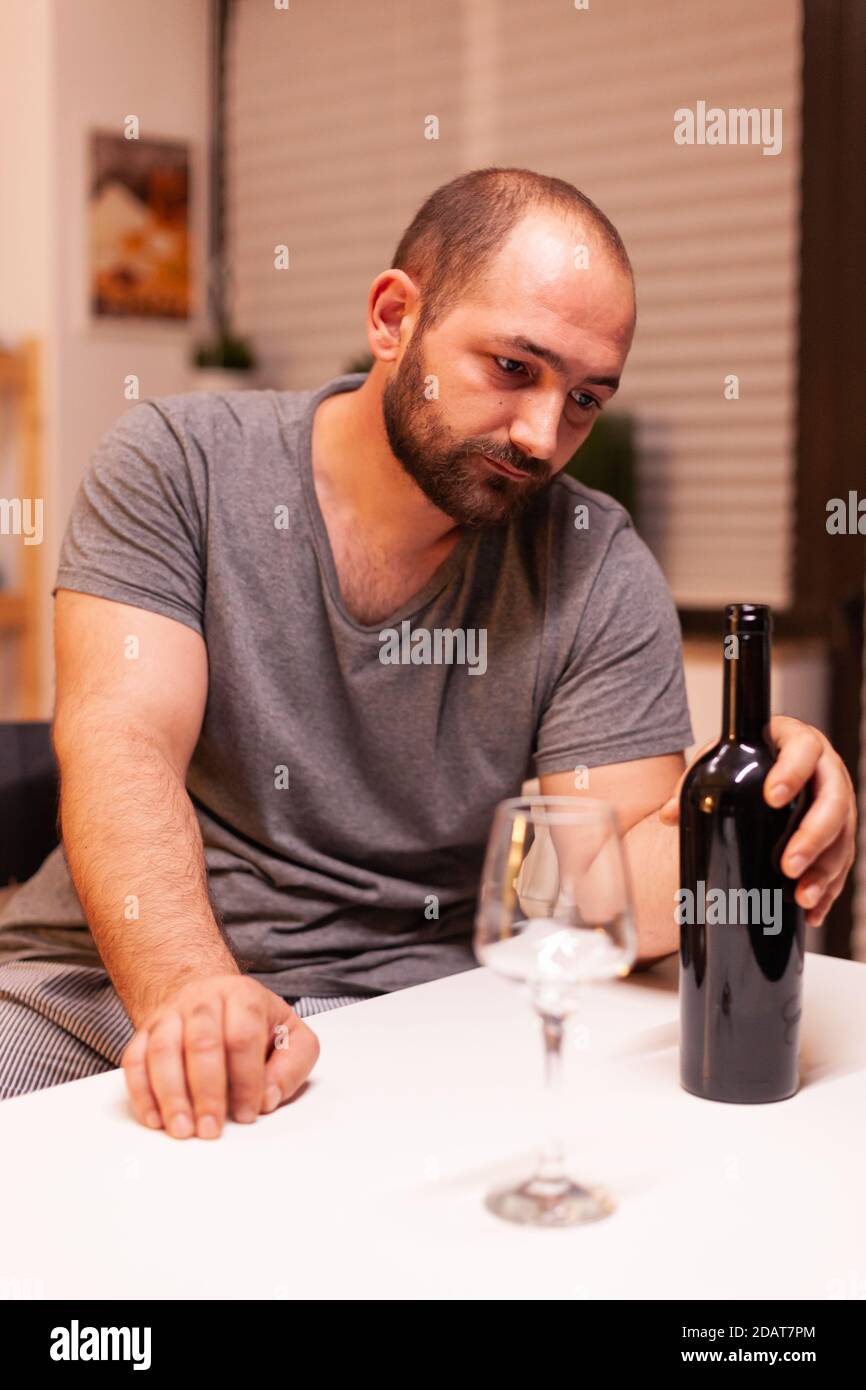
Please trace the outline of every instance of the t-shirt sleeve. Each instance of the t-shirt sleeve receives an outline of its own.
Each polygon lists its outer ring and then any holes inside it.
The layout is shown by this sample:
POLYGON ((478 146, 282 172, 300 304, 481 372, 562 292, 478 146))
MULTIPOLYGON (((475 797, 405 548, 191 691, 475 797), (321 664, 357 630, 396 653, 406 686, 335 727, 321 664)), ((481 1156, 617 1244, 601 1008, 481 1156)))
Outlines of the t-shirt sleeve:
POLYGON ((147 400, 134 406, 117 421, 98 445, 76 495, 63 539, 54 589, 66 588, 137 606, 181 621, 204 636, 205 557, 206 553, 204 479, 192 475, 186 438, 166 410, 147 400))
POLYGON ((627 761, 685 750, 694 742, 684 681, 680 624, 674 603, 657 561, 630 521, 614 533, 578 618, 576 634, 567 660, 540 716, 533 758, 536 775, 627 761))

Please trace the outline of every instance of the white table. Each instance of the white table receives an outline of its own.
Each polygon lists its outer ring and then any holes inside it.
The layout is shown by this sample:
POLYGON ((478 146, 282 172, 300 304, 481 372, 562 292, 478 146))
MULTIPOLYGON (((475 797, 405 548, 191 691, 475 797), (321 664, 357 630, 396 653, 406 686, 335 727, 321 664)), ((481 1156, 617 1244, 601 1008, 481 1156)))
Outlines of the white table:
POLYGON ((515 987, 480 969, 312 1018, 323 1048, 307 1089, 294 1102, 250 1127, 229 1124, 218 1142, 176 1141, 137 1125, 129 1112, 120 1070, 0 1103, 0 1281, 27 1281, 46 1298, 743 1298, 866 1298, 866 966, 810 954, 806 962, 801 1091, 791 1100, 761 1107, 700 1101, 678 1086, 676 957, 648 973, 589 989, 566 1046, 564 1123, 573 1173, 612 1188, 619 1207, 607 1220, 572 1230, 524 1229, 496 1219, 481 1204, 485 1189, 532 1162, 542 1120, 540 1028, 515 987))

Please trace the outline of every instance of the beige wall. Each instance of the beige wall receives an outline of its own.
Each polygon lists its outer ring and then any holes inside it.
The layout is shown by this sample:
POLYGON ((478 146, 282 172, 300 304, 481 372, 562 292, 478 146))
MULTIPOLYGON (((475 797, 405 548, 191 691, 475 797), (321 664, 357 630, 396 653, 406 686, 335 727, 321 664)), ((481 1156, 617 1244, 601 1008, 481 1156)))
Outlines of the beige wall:
POLYGON ((50 245, 52 109, 51 76, 51 0, 7 0, 0 8, 0 51, 2 66, 0 85, 0 170, 2 174, 2 215, 0 225, 0 339, 7 347, 21 335, 34 330, 46 331, 50 321, 51 289, 46 270, 50 245))
POLYGON ((86 299, 86 134, 93 127, 119 130, 126 115, 138 115, 142 134, 184 140, 191 143, 193 206, 193 248, 201 300, 206 219, 209 49, 207 0, 24 0, 4 0, 0 10, 0 151, 4 191, 0 236, 0 339, 8 341, 35 331, 45 342, 43 495, 45 499, 42 563, 43 714, 50 714, 53 698, 50 592, 62 535, 76 488, 98 440, 130 403, 123 395, 124 376, 137 373, 142 397, 187 389, 188 344, 193 330, 188 325, 90 324, 86 299))
MULTIPOLYGON (((0 347, 11 350, 24 337, 35 333, 46 344, 53 327, 52 282, 47 270, 50 261, 53 212, 52 169, 51 0, 8 0, 0 6, 0 347)), ((14 677, 19 647, 17 638, 0 633, 0 719, 12 716, 17 683, 14 677)), ((11 448, 12 422, 10 397, 0 395, 0 497, 16 494, 11 448)), ((6 585, 13 587, 20 582, 22 551, 18 537, 0 536, 0 560, 6 585)), ((49 433, 53 426, 53 412, 48 408, 44 422, 49 433)), ((53 365, 50 354, 44 366, 50 375, 53 365)), ((49 375, 48 396, 54 395, 49 375)))

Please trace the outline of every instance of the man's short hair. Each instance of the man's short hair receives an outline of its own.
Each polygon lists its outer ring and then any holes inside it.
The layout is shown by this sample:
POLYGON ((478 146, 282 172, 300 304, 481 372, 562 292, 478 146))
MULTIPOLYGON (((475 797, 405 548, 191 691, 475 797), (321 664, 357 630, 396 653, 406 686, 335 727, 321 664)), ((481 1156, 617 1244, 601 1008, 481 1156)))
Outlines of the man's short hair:
POLYGON ((623 243, 612 221, 585 195, 567 181, 520 168, 488 167, 463 174, 436 189, 424 202, 401 237, 391 264, 416 280, 421 292, 421 308, 417 330, 421 334, 450 312, 486 277, 495 254, 504 244, 515 225, 528 213, 548 208, 593 229, 600 242, 609 249, 633 282, 631 265, 623 243))

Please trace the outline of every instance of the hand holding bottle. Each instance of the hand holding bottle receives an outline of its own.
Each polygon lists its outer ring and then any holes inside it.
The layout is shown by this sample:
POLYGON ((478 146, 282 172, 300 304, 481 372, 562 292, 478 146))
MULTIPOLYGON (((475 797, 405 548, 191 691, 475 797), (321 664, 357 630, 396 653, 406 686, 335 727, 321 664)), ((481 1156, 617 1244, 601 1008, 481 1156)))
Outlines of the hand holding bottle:
MULTIPOLYGON (((790 800, 813 778, 814 801, 786 848, 781 867, 789 877, 797 879, 796 902, 807 911, 806 925, 820 927, 834 901, 841 893, 856 854, 857 805, 852 781, 841 758, 821 731, 793 717, 779 714, 771 716, 769 730, 779 754, 764 784, 764 796, 769 806, 780 807, 790 800)), ((680 791, 688 769, 679 780, 674 793, 659 813, 663 823, 673 826, 678 824, 680 791)), ((716 743, 713 738, 696 752, 691 766, 716 743)))

